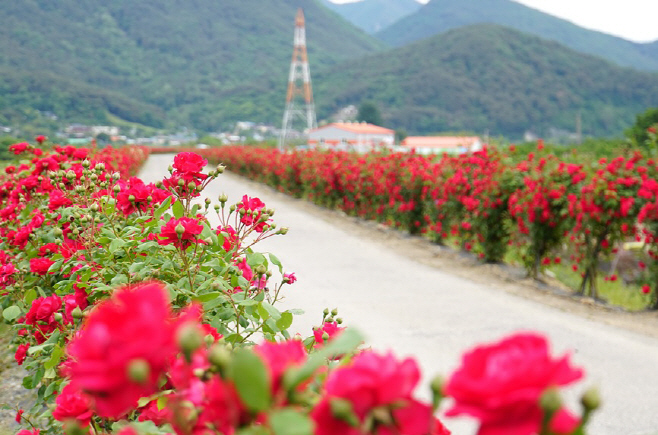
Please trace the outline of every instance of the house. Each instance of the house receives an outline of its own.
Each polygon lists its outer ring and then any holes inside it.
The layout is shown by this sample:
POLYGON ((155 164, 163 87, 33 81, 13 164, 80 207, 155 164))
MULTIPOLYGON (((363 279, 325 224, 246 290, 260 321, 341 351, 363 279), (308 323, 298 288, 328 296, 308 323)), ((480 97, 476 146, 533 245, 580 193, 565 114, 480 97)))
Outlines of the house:
POLYGON ((461 154, 467 152, 472 152, 482 150, 483 146, 481 139, 475 136, 409 136, 402 141, 398 150, 403 151, 409 151, 414 150, 418 154, 440 154, 444 153, 455 154, 461 154))
POLYGON ((308 136, 308 143, 311 148, 318 147, 327 149, 346 150, 360 152, 366 152, 378 149, 391 147, 394 143, 395 138, 395 134, 394 130, 363 122, 334 122, 309 131, 308 136))

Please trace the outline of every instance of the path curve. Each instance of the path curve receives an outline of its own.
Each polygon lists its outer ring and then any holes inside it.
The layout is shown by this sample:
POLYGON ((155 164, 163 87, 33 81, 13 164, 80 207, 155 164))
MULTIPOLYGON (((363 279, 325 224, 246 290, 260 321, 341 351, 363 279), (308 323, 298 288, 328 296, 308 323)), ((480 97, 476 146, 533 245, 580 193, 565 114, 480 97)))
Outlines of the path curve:
MULTIPOLYGON (((476 276, 469 278, 429 266, 399 253, 382 243, 358 236, 345 229, 344 221, 337 213, 313 212, 314 207, 232 174, 224 173, 201 195, 214 200, 222 193, 229 195, 229 204, 238 202, 244 194, 261 198, 267 206, 276 210, 274 218, 278 226, 291 228, 287 236, 276 236, 256 246, 258 251, 276 253, 287 272, 295 272, 298 282, 287 288, 287 296, 281 307, 302 309, 307 313, 296 318, 292 328, 306 336, 311 335, 311 327, 320 323, 322 309, 337 307, 346 325, 357 327, 365 334, 370 345, 377 350, 393 350, 398 357, 415 356, 423 371, 425 389, 428 378, 438 373, 449 374, 458 365, 461 353, 475 344, 497 340, 509 333, 522 330, 538 331, 547 335, 552 343, 554 354, 573 353, 573 363, 586 369, 585 380, 568 392, 567 401, 573 409, 580 393, 589 386, 598 385, 605 404, 589 426, 591 435, 658 435, 658 338, 617 327, 510 293, 501 281, 484 282, 476 276)), ((167 167, 173 162, 173 155, 152 155, 139 174, 146 181, 157 181, 167 175, 167 167)), ((457 435, 475 434, 475 425, 464 419, 446 419, 446 425, 457 435)), ((419 396, 428 396, 425 390, 418 390, 419 396)))

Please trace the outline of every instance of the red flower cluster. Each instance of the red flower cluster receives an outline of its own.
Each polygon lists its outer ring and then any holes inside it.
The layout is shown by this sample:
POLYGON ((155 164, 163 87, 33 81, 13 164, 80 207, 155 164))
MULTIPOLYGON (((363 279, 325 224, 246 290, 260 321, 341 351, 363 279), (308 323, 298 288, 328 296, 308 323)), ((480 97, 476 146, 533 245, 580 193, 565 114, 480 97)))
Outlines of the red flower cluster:
POLYGON ((93 399, 94 410, 102 417, 118 418, 137 405, 137 400, 158 390, 160 380, 177 351, 174 337, 175 325, 165 288, 160 283, 148 283, 133 287, 126 287, 116 290, 111 299, 99 304, 86 320, 81 331, 69 344, 68 351, 71 360, 67 368, 73 390, 83 392, 93 399))
POLYGON ((582 370, 574 368, 570 365, 568 355, 558 359, 550 357, 546 338, 535 334, 517 334, 494 344, 477 347, 463 356, 462 365, 451 377, 445 389, 446 394, 455 400, 455 404, 447 412, 447 416, 468 415, 476 417, 480 422, 479 435, 532 435, 539 432, 543 416, 539 403, 540 397, 548 388, 567 385, 581 378, 583 374, 582 370))
POLYGON ((207 164, 207 160, 195 153, 189 152, 182 152, 175 155, 173 167, 174 169, 170 177, 163 179, 164 186, 181 198, 191 198, 199 196, 199 190, 208 176, 201 172, 207 164))
POLYGON ((349 365, 340 367, 331 373, 326 382, 323 397, 310 415, 316 423, 315 435, 360 435, 364 433, 418 435, 449 435, 450 433, 433 414, 430 406, 420 402, 411 396, 420 378, 420 373, 416 362, 411 359, 398 361, 390 354, 382 356, 372 352, 365 352, 356 356, 349 365), (364 429, 364 425, 368 422, 374 426, 364 429))
POLYGON ((158 242, 162 245, 172 244, 180 249, 185 249, 193 244, 206 243, 197 237, 203 232, 203 225, 200 224, 198 220, 186 217, 182 217, 178 219, 173 218, 168 221, 161 229, 160 235, 163 239, 158 242))

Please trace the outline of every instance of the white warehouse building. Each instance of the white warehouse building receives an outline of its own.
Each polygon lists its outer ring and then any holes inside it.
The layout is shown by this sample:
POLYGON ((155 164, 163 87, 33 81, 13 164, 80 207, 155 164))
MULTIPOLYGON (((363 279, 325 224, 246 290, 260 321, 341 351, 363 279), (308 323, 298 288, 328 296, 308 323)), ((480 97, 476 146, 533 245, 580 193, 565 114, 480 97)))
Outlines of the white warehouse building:
POLYGON ((383 148, 391 148, 394 144, 395 138, 395 134, 394 130, 363 122, 336 122, 309 131, 308 136, 308 143, 310 147, 318 147, 327 149, 346 150, 360 152, 367 152, 383 148))

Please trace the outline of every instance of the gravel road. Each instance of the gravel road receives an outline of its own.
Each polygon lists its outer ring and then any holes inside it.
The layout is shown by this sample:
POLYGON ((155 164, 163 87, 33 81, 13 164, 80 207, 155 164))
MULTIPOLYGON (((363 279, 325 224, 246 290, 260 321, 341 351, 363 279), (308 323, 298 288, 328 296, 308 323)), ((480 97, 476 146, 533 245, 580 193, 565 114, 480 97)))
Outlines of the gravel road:
MULTIPOLYGON (((513 285, 485 269, 474 266, 466 267, 455 261, 440 261, 439 267, 418 259, 425 254, 415 254, 418 242, 377 228, 371 224, 361 224, 336 212, 326 211, 231 174, 224 174, 212 183, 203 195, 215 200, 220 193, 227 193, 230 203, 238 202, 244 194, 258 197, 276 211, 274 219, 279 227, 290 227, 289 234, 264 241, 256 250, 276 253, 287 272, 295 272, 298 282, 288 288, 283 308, 302 308, 307 313, 296 318, 293 328, 304 336, 310 335, 312 327, 320 322, 322 309, 337 307, 346 324, 362 330, 373 349, 392 350, 399 356, 414 356, 421 366, 426 380, 438 373, 449 374, 458 364, 462 352, 478 343, 493 341, 515 331, 539 331, 549 337, 555 354, 572 353, 574 363, 586 369, 586 379, 567 393, 567 401, 574 406, 580 393, 591 385, 599 386, 605 405, 590 424, 590 435, 641 435, 658 434, 658 333, 656 314, 635 315, 632 321, 643 322, 639 328, 628 327, 629 315, 588 308, 581 303, 574 304, 528 286, 513 285)), ((150 157, 141 174, 145 181, 161 180, 174 155, 155 155, 150 157)), ((455 435, 475 434, 475 425, 463 419, 445 419, 455 435)), ((425 384, 418 394, 426 397, 425 384)))

